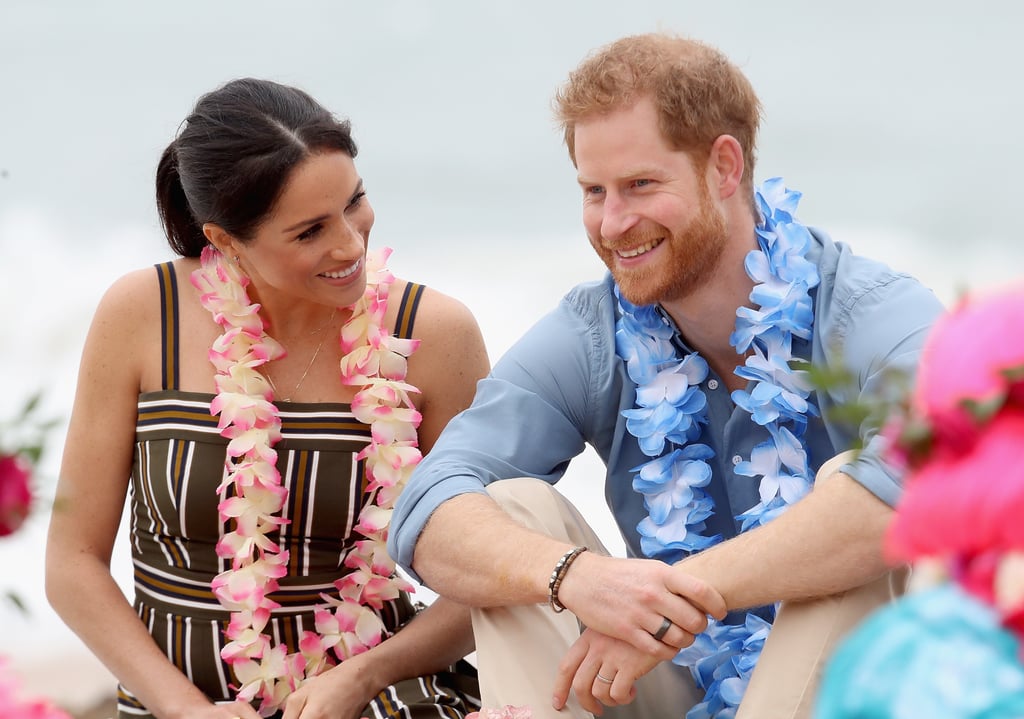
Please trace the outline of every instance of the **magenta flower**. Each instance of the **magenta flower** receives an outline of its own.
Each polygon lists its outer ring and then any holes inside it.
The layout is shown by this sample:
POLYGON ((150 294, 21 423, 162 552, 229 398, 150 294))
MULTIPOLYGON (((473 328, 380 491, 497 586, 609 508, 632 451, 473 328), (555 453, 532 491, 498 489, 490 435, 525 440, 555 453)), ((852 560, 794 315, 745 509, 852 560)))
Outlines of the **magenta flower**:
POLYGON ((0 715, 5 719, 71 719, 70 715, 53 705, 47 699, 29 699, 20 696, 18 682, 8 668, 6 659, 0 657, 0 715))
POLYGON ((972 556, 991 550, 1003 552, 1024 547, 1024 487, 1018 467, 1021 443, 1024 436, 1024 409, 1012 407, 1003 410, 992 420, 967 453, 951 450, 941 445, 935 448, 927 461, 908 478, 908 485, 889 530, 886 548, 891 559, 897 562, 928 556, 972 556))
POLYGON ((31 470, 27 462, 17 455, 1 455, 0 460, 0 536, 10 535, 20 527, 28 515, 33 497, 30 488, 31 470))
POLYGON ((980 403, 998 398, 1006 392, 1010 383, 1007 372, 1024 367, 1024 293, 1017 289, 981 298, 966 298, 935 324, 922 354, 913 400, 913 409, 933 419, 938 419, 947 413, 955 413, 965 399, 980 403))

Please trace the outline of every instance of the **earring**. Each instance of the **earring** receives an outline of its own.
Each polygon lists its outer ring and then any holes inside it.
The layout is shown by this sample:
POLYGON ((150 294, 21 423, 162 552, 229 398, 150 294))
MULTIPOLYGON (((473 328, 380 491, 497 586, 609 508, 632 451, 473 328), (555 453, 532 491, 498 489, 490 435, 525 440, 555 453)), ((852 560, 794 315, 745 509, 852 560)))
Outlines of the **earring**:
POLYGON ((237 254, 233 256, 233 259, 236 264, 240 264, 240 258, 237 254))

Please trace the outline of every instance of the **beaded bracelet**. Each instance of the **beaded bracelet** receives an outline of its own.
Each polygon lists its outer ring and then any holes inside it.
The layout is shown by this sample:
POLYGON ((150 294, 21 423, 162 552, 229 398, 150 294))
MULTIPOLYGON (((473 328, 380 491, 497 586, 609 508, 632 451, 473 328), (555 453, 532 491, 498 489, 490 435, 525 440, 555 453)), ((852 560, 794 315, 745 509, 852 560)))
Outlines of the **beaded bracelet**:
POLYGON ((548 587, 549 591, 549 603, 552 609, 556 613, 562 613, 566 608, 561 603, 558 598, 558 590, 570 566, 577 557, 589 548, 581 546, 572 549, 562 556, 556 564, 553 570, 550 578, 548 587))

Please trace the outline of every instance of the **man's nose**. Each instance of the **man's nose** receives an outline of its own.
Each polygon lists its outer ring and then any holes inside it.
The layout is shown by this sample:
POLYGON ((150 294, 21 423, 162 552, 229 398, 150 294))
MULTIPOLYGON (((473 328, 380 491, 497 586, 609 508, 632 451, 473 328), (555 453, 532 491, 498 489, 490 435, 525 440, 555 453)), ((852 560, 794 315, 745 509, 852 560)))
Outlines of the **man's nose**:
POLYGON ((628 202, 620 197, 609 195, 603 205, 603 212, 601 220, 601 235, 606 238, 614 240, 620 237, 634 226, 637 221, 637 216, 628 202))

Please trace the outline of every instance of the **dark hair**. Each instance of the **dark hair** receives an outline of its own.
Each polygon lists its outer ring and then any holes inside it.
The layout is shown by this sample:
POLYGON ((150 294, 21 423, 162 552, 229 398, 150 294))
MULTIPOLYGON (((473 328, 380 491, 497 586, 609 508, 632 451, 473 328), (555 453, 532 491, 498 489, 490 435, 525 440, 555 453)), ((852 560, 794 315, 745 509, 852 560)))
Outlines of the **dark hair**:
POLYGON ((304 91, 270 81, 247 78, 232 81, 200 98, 161 157, 156 176, 156 202, 170 247, 182 257, 198 257, 207 241, 202 231, 203 223, 213 222, 238 239, 248 241, 273 207, 293 169, 306 158, 319 151, 342 151, 354 158, 357 152, 348 121, 340 121, 304 91))

